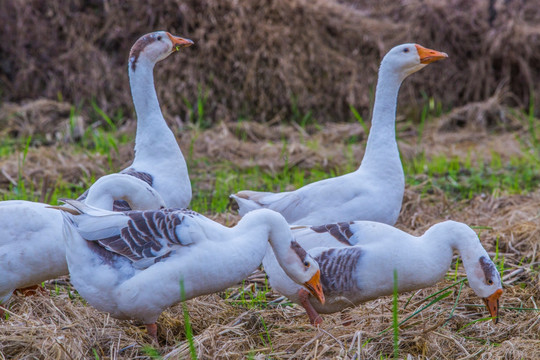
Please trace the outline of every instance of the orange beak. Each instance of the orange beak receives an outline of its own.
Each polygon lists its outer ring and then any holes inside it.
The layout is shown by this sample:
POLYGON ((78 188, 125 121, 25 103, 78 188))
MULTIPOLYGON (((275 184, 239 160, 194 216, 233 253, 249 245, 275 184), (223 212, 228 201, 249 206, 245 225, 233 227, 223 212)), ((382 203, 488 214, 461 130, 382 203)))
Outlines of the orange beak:
POLYGON ((427 64, 449 57, 446 53, 433 50, 423 47, 417 44, 415 46, 419 55, 421 64, 427 64))
POLYGON ((498 320, 499 299, 503 292, 503 290, 502 289, 498 289, 491 295, 486 298, 482 298, 485 304, 489 311, 494 323, 497 324, 498 320))
POLYGON ((324 305, 325 301, 324 293, 323 292, 322 285, 320 281, 320 271, 319 269, 316 273, 308 282, 304 283, 304 285, 309 291, 312 295, 318 299, 320 303, 324 305))
POLYGON ((173 45, 173 49, 178 52, 181 48, 188 47, 194 44, 192 40, 180 37, 178 37, 174 36, 167 32, 168 38, 172 41, 173 45))

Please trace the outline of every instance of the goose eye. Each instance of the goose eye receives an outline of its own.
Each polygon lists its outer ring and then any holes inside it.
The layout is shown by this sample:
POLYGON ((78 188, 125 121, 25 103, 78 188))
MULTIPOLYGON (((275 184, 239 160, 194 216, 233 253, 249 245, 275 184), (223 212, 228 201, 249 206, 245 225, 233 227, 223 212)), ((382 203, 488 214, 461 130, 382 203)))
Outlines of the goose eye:
POLYGON ((405 48, 403 51, 404 53, 408 53, 409 52, 409 48, 405 48))
POLYGON ((494 282, 490 279, 487 281, 489 285, 492 285, 493 283, 494 282))
POLYGON ((308 261, 304 261, 304 266, 306 267, 310 267, 310 263, 308 261))
POLYGON ((160 36, 158 36, 157 39, 159 41, 161 41, 162 37, 160 36))

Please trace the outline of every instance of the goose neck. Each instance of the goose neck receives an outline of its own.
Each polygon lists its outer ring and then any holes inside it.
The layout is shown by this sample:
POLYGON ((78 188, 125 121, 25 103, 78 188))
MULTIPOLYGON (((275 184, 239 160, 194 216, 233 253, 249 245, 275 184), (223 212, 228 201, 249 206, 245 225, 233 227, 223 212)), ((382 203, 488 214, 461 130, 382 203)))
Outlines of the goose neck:
POLYGON ((136 152, 141 148, 146 148, 156 144, 156 138, 159 137, 161 143, 165 140, 168 146, 170 141, 174 141, 175 146, 176 142, 174 136, 168 127, 163 117, 155 89, 153 72, 154 64, 141 56, 138 61, 135 70, 129 65, 129 73, 130 85, 135 109, 137 117, 136 144, 136 152))
POLYGON ((430 234, 441 242, 447 243, 451 248, 459 253, 462 259, 465 268, 477 263, 479 258, 483 256, 489 257, 484 248, 483 248, 477 235, 470 227, 465 224, 453 221, 446 221, 435 225, 425 234, 430 234))
POLYGON ((376 90, 372 121, 370 132, 368 138, 364 160, 369 162, 373 158, 386 157, 388 152, 397 152, 397 145, 395 137, 395 124, 397 104, 397 99, 402 79, 397 73, 391 71, 387 71, 385 67, 381 66, 376 90))
POLYGON ((139 128, 148 124, 141 123, 141 119, 146 119, 154 116, 157 114, 161 115, 158 98, 155 89, 153 71, 154 65, 142 57, 141 56, 134 71, 130 65, 129 70, 130 85, 135 109, 139 123, 137 128, 139 128))
POLYGON ((265 209, 258 209, 247 213, 236 227, 242 228, 246 228, 250 231, 256 232, 253 237, 257 239, 253 243, 257 242, 257 246, 261 251, 261 262, 269 243, 276 255, 276 257, 280 263, 288 262, 288 259, 291 254, 291 242, 293 238, 292 234, 286 221, 282 216, 273 210, 265 209))
POLYGON ((104 192, 102 193, 96 194, 91 196, 91 193, 89 193, 85 201, 86 204, 100 209, 112 211, 113 210, 114 196, 113 196, 109 193, 104 192))
POLYGON ((163 200, 157 192, 142 181, 129 175, 119 174, 113 174, 101 178, 90 188, 85 202, 86 204, 106 210, 113 210, 113 205, 115 200, 123 200, 127 201, 131 209, 136 210, 140 210, 157 209, 165 205, 163 200))

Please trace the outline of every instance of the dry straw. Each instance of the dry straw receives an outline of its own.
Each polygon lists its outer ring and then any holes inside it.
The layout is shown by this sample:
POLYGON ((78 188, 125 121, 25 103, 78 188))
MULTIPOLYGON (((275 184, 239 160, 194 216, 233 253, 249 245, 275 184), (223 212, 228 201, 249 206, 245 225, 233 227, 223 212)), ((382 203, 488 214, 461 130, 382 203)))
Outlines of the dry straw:
MULTIPOLYGON (((477 320, 488 316, 481 302, 466 283, 461 290, 459 284, 448 289, 449 295, 424 310, 400 326, 399 349, 400 357, 414 359, 537 359, 540 355, 540 320, 538 311, 518 309, 538 309, 539 290, 538 269, 540 258, 540 221, 538 215, 540 191, 525 195, 479 196, 471 200, 454 202, 441 192, 422 195, 422 185, 407 188, 398 227, 419 234, 436 222, 451 218, 477 227, 483 244, 491 256, 504 257, 504 274, 505 289, 499 325, 477 320)), ((325 322, 320 329, 312 328, 300 306, 290 306, 283 297, 273 292, 267 293, 267 301, 252 307, 240 295, 264 287, 264 276, 257 272, 249 281, 225 292, 187 301, 197 355, 201 359, 227 358, 330 359, 369 359, 393 355, 392 331, 381 333, 392 324, 392 298, 385 297, 337 314, 324 316, 325 322)), ((89 306, 63 280, 57 295, 54 281, 45 283, 52 296, 21 297, 15 296, 9 308, 10 319, 0 324, 0 353, 5 358, 40 358, 77 359, 81 358, 124 359, 147 357, 150 351, 142 348, 151 344, 142 324, 115 320, 89 306)), ((184 129, 179 139, 185 150, 194 138, 194 156, 232 161, 240 167, 258 165, 269 171, 280 171, 285 164, 279 155, 282 147, 275 137, 286 137, 291 157, 307 170, 316 162, 329 170, 343 166, 350 148, 359 160, 362 154, 362 141, 348 146, 345 135, 354 134, 363 139, 363 127, 358 124, 329 124, 320 132, 288 125, 268 126, 248 122, 241 124, 223 124, 204 131, 184 129), (316 153, 303 147, 309 142, 318 144, 316 153)), ((504 158, 509 156, 506 151, 517 138, 505 132, 491 133, 489 128, 478 132, 474 144, 467 141, 470 136, 467 130, 448 133, 440 130, 446 119, 431 122, 424 134, 425 141, 416 151, 424 150, 428 157, 438 154, 441 149, 449 149, 448 155, 475 152, 484 159, 496 152, 504 158), (491 141, 500 146, 486 146, 491 141), (431 146, 434 138, 439 146, 431 146)), ((160 346, 157 352, 166 359, 184 359, 190 356, 181 305, 166 310, 158 321, 160 346)), ((449 269, 450 279, 430 288, 399 296, 399 317, 400 322, 428 304, 427 297, 452 284, 454 275, 459 279, 466 275, 461 265, 456 271, 449 269)), ((86 169, 101 173, 106 162, 102 157, 75 155, 67 143, 59 156, 63 165, 60 170, 51 164, 52 178, 63 173, 76 180, 82 162, 86 169)), ((24 171, 31 173, 55 157, 41 147, 30 149, 24 171)), ((213 186, 212 169, 202 161, 193 163, 192 174, 207 173, 198 186, 202 188, 213 186)), ((16 175, 17 154, 12 154, 1 166, 12 177, 16 175)), ((239 219, 235 214, 216 214, 212 218, 231 225, 239 219)), ((400 147, 417 143, 414 133, 402 133, 400 147)), ((119 165, 131 158, 128 143, 114 162, 119 165)), ((134 132, 131 127, 121 131, 134 132)), ((40 181, 30 177, 28 181, 40 181)))
MULTIPOLYGON (((163 29, 192 38, 196 45, 159 64, 156 73, 159 96, 166 112, 188 118, 189 108, 197 103, 197 99, 209 99, 205 105, 206 121, 235 120, 240 117, 256 120, 288 120, 297 113, 304 115, 310 112, 319 121, 344 121, 351 118, 350 104, 367 117, 380 59, 393 46, 403 42, 414 42, 447 52, 451 58, 406 81, 401 96, 409 105, 421 100, 417 87, 420 83, 426 93, 439 99, 448 107, 489 99, 503 81, 507 84, 512 104, 527 107, 531 90, 538 92, 540 81, 540 9, 534 2, 512 1, 431 0, 383 1, 264 0, 246 1, 225 0, 149 1, 132 6, 120 0, 103 1, 72 1, 68 5, 61 1, 31 2, 13 0, 0 2, 0 21, 3 37, 0 43, 0 95, 5 102, 41 98, 56 99, 60 96, 88 111, 92 99, 109 115, 120 109, 131 114, 132 109, 127 80, 127 53, 138 36, 157 29, 163 29)), ((536 109, 540 108, 540 96, 536 96, 536 109)))

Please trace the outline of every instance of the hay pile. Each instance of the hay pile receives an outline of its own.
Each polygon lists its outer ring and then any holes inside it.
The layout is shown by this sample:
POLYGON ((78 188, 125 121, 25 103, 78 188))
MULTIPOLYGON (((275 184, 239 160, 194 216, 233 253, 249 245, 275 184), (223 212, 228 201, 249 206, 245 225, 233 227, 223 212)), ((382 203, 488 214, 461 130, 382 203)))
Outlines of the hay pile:
MULTIPOLYGON (((365 118, 369 116, 370 92, 375 87, 377 67, 384 53, 399 42, 412 41, 450 53, 450 59, 407 80, 401 96, 404 102, 413 106, 423 101, 419 90, 442 101, 445 108, 490 98, 501 84, 505 84, 512 95, 508 102, 527 109, 531 88, 538 93, 540 81, 540 9, 532 2, 512 1, 422 0, 368 2, 362 1, 312 1, 302 0, 242 1, 226 0, 150 1, 133 6, 121 1, 72 1, 68 4, 60 1, 21 1, 9 0, 0 2, 0 19, 2 39, 0 43, 0 96, 5 101, 16 102, 44 97, 55 101, 59 96, 89 112, 92 100, 110 116, 117 112, 132 113, 126 69, 128 50, 137 38, 146 32, 163 29, 192 38, 197 45, 158 65, 156 74, 159 95, 166 113, 177 115, 184 119, 201 117, 208 123, 241 118, 269 121, 297 121, 308 114, 319 121, 345 121, 352 118, 349 106, 355 106, 365 118), (204 113, 197 114, 197 98, 204 102, 204 113)), ((538 96, 534 101, 538 110, 540 101, 538 96)))

